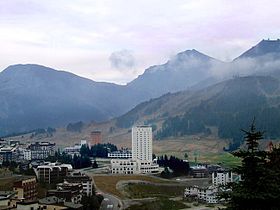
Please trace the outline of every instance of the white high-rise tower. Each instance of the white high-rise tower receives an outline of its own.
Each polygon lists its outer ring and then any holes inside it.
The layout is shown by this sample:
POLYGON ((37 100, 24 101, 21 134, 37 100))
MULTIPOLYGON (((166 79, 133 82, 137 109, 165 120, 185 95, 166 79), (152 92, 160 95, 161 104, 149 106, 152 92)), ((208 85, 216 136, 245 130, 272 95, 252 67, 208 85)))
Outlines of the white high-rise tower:
POLYGON ((148 126, 137 126, 132 128, 132 158, 144 161, 152 161, 152 127, 148 126))

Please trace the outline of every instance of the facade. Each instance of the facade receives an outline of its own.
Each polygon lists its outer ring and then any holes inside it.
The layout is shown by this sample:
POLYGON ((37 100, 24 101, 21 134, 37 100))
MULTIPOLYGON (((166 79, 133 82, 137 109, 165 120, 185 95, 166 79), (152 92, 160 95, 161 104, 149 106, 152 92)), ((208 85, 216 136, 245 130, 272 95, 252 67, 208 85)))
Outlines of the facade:
POLYGON ((13 191, 16 192, 16 198, 21 201, 33 201, 37 199, 37 184, 36 177, 27 177, 29 178, 24 178, 18 181, 14 182, 13 187, 13 191))
POLYGON ((36 143, 32 143, 29 147, 29 150, 31 150, 31 159, 34 160, 43 160, 50 156, 54 156, 55 152, 55 143, 45 142, 34 142, 36 143))
POLYGON ((153 162, 145 161, 130 159, 112 159, 111 162, 111 173, 116 174, 149 174, 158 173, 159 171, 159 166, 153 162))
POLYGON ((32 160, 31 151, 32 150, 28 150, 27 149, 23 150, 23 159, 26 160, 32 160))
POLYGON ((194 166, 190 167, 191 169, 191 173, 194 178, 203 178, 208 177, 208 171, 206 167, 204 166, 196 165, 198 166, 194 166))
POLYGON ((157 173, 159 172, 159 168, 158 164, 154 163, 152 160, 152 128, 148 126, 137 126, 132 128, 132 158, 130 159, 112 159, 111 162, 111 173, 116 174, 141 174, 157 173))
POLYGON ((16 161, 17 159, 17 153, 16 149, 18 148, 14 147, 11 147, 7 146, 9 147, 4 147, 0 148, 0 161, 1 165, 2 163, 7 161, 11 162, 12 161, 16 161))
POLYGON ((22 178, 21 180, 14 182, 13 189, 14 192, 16 192, 16 198, 21 201, 33 201, 37 199, 37 193, 38 195, 37 188, 37 184, 36 177, 25 177, 27 178, 22 178))
POLYGON ((90 141, 91 146, 98 144, 101 144, 102 139, 101 135, 101 131, 95 131, 91 132, 91 143, 90 141))
POLYGON ((109 153, 108 154, 108 158, 115 158, 126 159, 130 158, 131 160, 132 156, 132 152, 129 150, 118 150, 120 151, 116 151, 109 153))
POLYGON ((216 186, 202 187, 194 186, 190 186, 185 189, 184 196, 187 197, 198 199, 198 200, 203 201, 207 203, 211 203, 213 204, 218 203, 217 192, 218 194, 218 189, 216 186))
POLYGON ((137 126, 132 128, 132 158, 134 159, 138 159, 144 161, 152 161, 152 127, 146 126, 137 126))
POLYGON ((75 155, 80 156, 80 153, 81 145, 77 144, 78 145, 75 145, 71 147, 65 147, 63 151, 68 154, 72 156, 73 157, 75 155))
POLYGON ((86 196, 91 196, 92 194, 92 178, 84 174, 81 174, 80 172, 78 173, 74 173, 70 176, 67 176, 64 180, 69 183, 81 183, 82 185, 83 190, 83 194, 88 195, 86 196))
POLYGON ((55 183, 61 181, 63 181, 64 178, 69 175, 69 174, 73 169, 71 165, 69 164, 50 163, 46 163, 48 164, 38 166, 35 170, 35 172, 39 182, 48 183, 55 183))
POLYGON ((48 190, 47 195, 48 196, 54 196, 67 202, 71 202, 76 204, 81 202, 82 197, 83 193, 83 188, 81 183, 69 183, 65 181, 65 182, 57 184, 57 189, 55 190, 48 190))
POLYGON ((233 182, 233 179, 232 172, 228 171, 229 172, 223 171, 225 172, 213 172, 212 175, 212 184, 217 186, 220 185, 225 185, 231 182, 233 182))
POLYGON ((111 161, 111 173, 116 174, 136 174, 140 173, 139 166, 138 161, 139 163, 139 161, 131 159, 114 159, 112 160, 111 161))

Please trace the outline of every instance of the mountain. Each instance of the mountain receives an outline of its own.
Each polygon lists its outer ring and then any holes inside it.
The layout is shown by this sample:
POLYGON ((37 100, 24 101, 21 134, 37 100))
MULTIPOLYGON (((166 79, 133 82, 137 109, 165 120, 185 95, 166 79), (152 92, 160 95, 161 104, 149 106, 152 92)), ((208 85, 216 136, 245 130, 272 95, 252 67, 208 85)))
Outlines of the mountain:
POLYGON ((133 90, 141 90, 142 95, 138 94, 142 101, 148 98, 153 98, 158 97, 166 93, 171 92, 175 92, 187 89, 203 81, 212 77, 211 68, 214 65, 221 64, 222 62, 213 58, 203 54, 193 49, 194 50, 187 50, 178 54, 171 59, 165 64, 153 66, 145 70, 145 72, 137 78, 131 82, 127 84, 127 87, 133 90))
POLYGON ((279 54, 280 52, 280 39, 276 39, 278 40, 263 40, 260 42, 255 46, 245 52, 237 58, 235 59, 248 58, 254 58, 262 56, 279 54))
POLYGON ((121 127, 130 127, 134 124, 149 124, 156 125, 157 129, 156 131, 158 139, 163 139, 167 137, 174 136, 190 135, 202 133, 208 135, 212 133, 214 128, 218 129, 217 135, 221 138, 228 139, 232 139, 235 146, 240 144, 242 140, 242 135, 241 128, 247 128, 255 116, 258 127, 266 131, 265 138, 280 138, 280 133, 278 126, 280 123, 280 84, 279 80, 268 76, 249 76, 247 77, 237 77, 197 91, 184 91, 172 94, 167 94, 159 98, 151 100, 140 104, 124 115, 116 119, 116 126, 121 127))
MULTIPOLYGON (((156 109, 161 109, 161 105, 166 103, 164 101, 160 102, 156 99, 152 100, 167 93, 166 97, 170 96, 170 93, 187 90, 185 99, 174 98, 171 112, 179 111, 184 112, 184 103, 191 104, 192 100, 199 102, 199 97, 195 96, 202 91, 206 91, 204 97, 208 98, 214 89, 205 88, 230 78, 234 75, 270 76, 280 79, 280 49, 280 40, 263 40, 254 47, 244 53, 233 61, 226 63, 208 56, 195 50, 187 50, 176 55, 164 64, 152 66, 146 70, 143 74, 126 85, 118 85, 110 83, 97 82, 77 76, 73 74, 63 71, 59 71, 43 66, 31 64, 10 66, 0 73, 0 135, 4 135, 12 132, 19 132, 37 128, 51 126, 63 126, 71 122, 84 121, 95 121, 99 122, 120 116, 140 103, 145 102, 141 105, 152 102, 157 104, 158 107, 151 108, 146 111, 147 113, 152 112, 156 109)), ((117 120, 120 127, 129 125, 138 118, 131 119, 128 114, 119 117, 124 121, 117 120)), ((135 111, 130 111, 135 118, 137 116, 132 113, 135 111)))
POLYGON ((106 83, 95 82, 64 71, 57 71, 53 69, 38 65, 29 64, 27 65, 18 65, 10 66, 0 73, 0 133, 3 134, 28 130, 41 127, 52 126, 52 127, 81 120, 86 121, 100 121, 114 117, 130 108, 123 99, 123 86, 106 83))
POLYGON ((126 112, 141 102, 148 100, 154 97, 158 97, 168 92, 173 92, 184 89, 208 77, 211 64, 219 61, 193 50, 188 50, 177 55, 165 64, 151 67, 145 71, 145 73, 127 85, 123 86, 110 83, 97 82, 77 76, 71 73, 63 71, 59 71, 43 66, 32 64, 10 66, 0 73, 0 135, 4 135, 13 132, 20 132, 40 127, 65 125, 70 122, 81 121, 103 121, 120 115, 126 112))

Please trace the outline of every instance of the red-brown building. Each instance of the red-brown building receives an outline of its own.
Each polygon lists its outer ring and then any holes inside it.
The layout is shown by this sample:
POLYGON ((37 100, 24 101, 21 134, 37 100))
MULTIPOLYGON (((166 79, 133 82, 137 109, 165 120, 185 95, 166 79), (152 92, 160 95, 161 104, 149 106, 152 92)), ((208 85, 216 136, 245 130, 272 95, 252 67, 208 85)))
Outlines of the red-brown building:
POLYGON ((92 132, 91 133, 91 144, 92 146, 97 144, 101 144, 102 137, 101 136, 101 131, 94 131, 92 132))
POLYGON ((25 177, 27 178, 22 178, 21 180, 14 182, 13 187, 13 191, 16 192, 16 199, 23 201, 33 201, 37 199, 37 184, 36 177, 25 177))

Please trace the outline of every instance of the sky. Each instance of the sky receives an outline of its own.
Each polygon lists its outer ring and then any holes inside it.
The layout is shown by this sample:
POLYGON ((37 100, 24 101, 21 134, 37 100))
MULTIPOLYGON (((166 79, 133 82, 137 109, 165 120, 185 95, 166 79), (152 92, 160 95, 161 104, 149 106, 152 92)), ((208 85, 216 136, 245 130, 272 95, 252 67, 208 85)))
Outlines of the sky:
POLYGON ((280 38, 280 17, 279 12, 280 4, 279 0, 181 0, 54 0, 0 0, 0 71, 13 64, 36 63, 60 70, 65 70, 96 81, 104 81, 125 84, 135 78, 150 66, 165 63, 171 57, 182 51, 189 49, 195 49, 208 55, 224 61, 230 61, 263 39, 275 39, 280 38))

